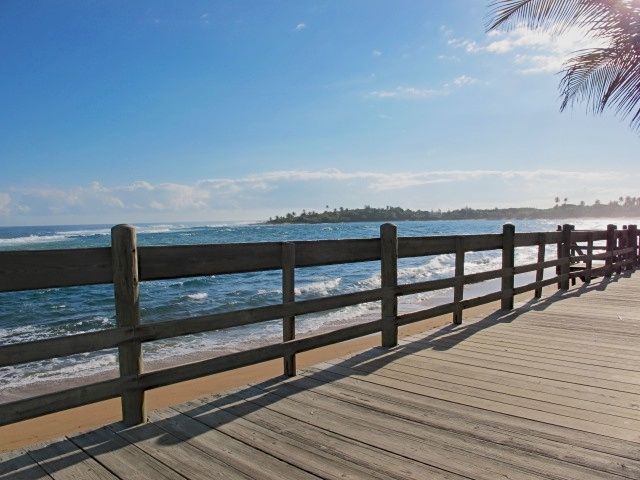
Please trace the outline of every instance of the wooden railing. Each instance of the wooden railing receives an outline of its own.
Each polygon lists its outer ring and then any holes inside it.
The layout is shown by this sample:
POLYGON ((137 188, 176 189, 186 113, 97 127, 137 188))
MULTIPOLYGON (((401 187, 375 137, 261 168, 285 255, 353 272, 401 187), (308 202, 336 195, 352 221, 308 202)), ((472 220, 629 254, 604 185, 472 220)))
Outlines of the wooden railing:
POLYGON ((284 358, 284 373, 292 377, 296 372, 295 359, 297 353, 379 332, 384 347, 397 345, 398 327, 444 314, 453 314, 453 322, 460 325, 464 309, 500 300, 502 309, 512 309, 515 295, 530 291, 540 298, 543 287, 557 283, 559 288, 568 289, 571 278, 582 277, 586 282, 598 276, 614 274, 638 266, 638 230, 634 224, 619 230, 611 224, 606 231, 575 231, 571 225, 565 225, 556 232, 516 233, 513 225, 504 225, 502 234, 416 237, 398 237, 395 225, 383 224, 380 230, 380 238, 341 240, 220 244, 185 246, 137 247, 135 229, 126 225, 113 226, 111 247, 86 249, 0 252, 0 292, 109 283, 114 285, 117 327, 68 336, 0 346, 0 367, 118 347, 119 377, 0 405, 0 425, 7 424, 82 405, 121 396, 124 423, 134 424, 146 421, 145 391, 150 389, 279 358, 284 358), (140 323, 139 286, 140 281, 259 271, 282 270, 282 303, 260 307, 152 323, 140 323), (252 324, 276 319, 283 319, 283 342, 200 361, 148 372, 144 372, 141 343, 252 324), (380 260, 381 270, 381 288, 314 299, 295 301, 295 268, 380 260), (378 319, 302 338, 295 337, 295 317, 299 315, 325 311, 372 301, 381 301, 381 315, 378 319), (453 277, 398 285, 398 259, 455 253, 455 273, 453 277), (398 315, 398 297, 453 287, 453 302, 398 315), (465 274, 465 252, 502 250, 502 268, 478 273, 465 274), (464 299, 464 286, 501 278, 501 290, 473 298, 464 299), (538 246, 537 262, 515 266, 515 248, 538 246), (514 287, 514 276, 535 271, 535 282, 514 287), (545 260, 546 245, 557 245, 558 259, 545 260), (557 268, 555 277, 544 278, 544 269, 557 268), (596 260, 605 261, 602 266, 593 266, 596 260))

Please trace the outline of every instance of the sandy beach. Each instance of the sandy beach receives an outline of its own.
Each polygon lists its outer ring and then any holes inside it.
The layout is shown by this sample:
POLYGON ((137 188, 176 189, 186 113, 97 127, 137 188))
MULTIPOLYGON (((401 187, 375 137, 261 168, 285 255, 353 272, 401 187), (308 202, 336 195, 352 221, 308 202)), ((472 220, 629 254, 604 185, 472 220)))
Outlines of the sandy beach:
MULTIPOLYGON (((110 400, 71 409, 5 426, 0 427, 0 452, 24 447, 39 442, 88 430, 120 420, 120 398, 110 400)), ((221 392, 247 384, 282 375, 282 360, 275 360, 156 389, 147 392, 147 405, 149 410, 157 409, 177 404, 214 393, 221 392)), ((352 354, 380 345, 380 336, 376 334, 298 354, 297 364, 300 369, 328 360, 352 354)), ((451 314, 437 317, 400 328, 399 337, 404 337, 446 325, 451 322, 451 314)), ((499 301, 465 310, 464 317, 469 318, 487 315, 499 309, 499 301)), ((524 302, 532 299, 532 291, 515 298, 517 302, 524 302)), ((554 287, 548 287, 544 293, 548 295, 556 291, 554 287)))

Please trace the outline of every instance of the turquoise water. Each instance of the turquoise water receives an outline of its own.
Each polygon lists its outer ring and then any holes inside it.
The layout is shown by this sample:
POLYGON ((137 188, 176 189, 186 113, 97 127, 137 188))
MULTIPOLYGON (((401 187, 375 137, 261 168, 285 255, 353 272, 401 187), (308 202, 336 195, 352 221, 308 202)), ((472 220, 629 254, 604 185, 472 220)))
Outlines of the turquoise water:
MULTIPOLYGON (((59 288, 0 294, 0 345, 91 331, 115 326, 112 285, 59 288)), ((141 286, 141 315, 144 323, 279 303, 281 299, 280 271, 143 282, 141 286)), ((377 237, 380 223, 352 223, 347 224, 295 225, 209 225, 175 224, 138 226, 138 245, 164 245, 377 237)), ((210 356, 245 349, 251 346, 279 340, 281 336, 281 321, 272 322, 154 342, 145 345, 145 362, 168 361, 196 354, 210 356)), ((109 246, 110 225, 87 226, 0 227, 0 250, 55 249, 109 246)), ((79 376, 99 374, 115 367, 115 351, 103 351, 0 369, 0 381, 5 389, 79 376)), ((296 270, 296 299, 300 300, 379 287, 379 261, 347 265, 304 268, 296 270)), ((379 305, 375 302, 319 314, 305 315, 297 319, 297 334, 301 336, 370 319, 378 315, 379 305)), ((434 221, 430 222, 397 222, 399 235, 410 236, 500 233, 503 221, 434 221)), ((454 265, 452 254, 403 260, 399 261, 399 282, 408 283, 452 276, 454 265)), ((465 272, 470 273, 500 268, 500 251, 471 253, 466 255, 465 272)), ((401 298, 400 309, 405 311, 448 301, 451 291, 441 291, 401 298)), ((555 230, 557 221, 514 221, 518 232, 555 230)), ((536 251, 532 248, 520 248, 516 254, 516 265, 535 261, 536 251)), ((579 228, 602 228, 610 221, 582 219, 573 223, 579 228)), ((554 258, 554 249, 548 248, 548 258, 554 258)))

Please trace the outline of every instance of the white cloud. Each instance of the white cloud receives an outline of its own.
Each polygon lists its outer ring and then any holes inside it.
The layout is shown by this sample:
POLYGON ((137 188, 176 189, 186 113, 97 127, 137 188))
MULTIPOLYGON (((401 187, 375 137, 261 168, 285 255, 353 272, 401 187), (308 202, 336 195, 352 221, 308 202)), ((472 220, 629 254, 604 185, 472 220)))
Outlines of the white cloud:
POLYGON ((391 90, 379 90, 373 91, 368 95, 378 98, 388 98, 411 99, 423 99, 432 98, 432 97, 445 94, 445 92, 441 90, 412 87, 399 86, 391 90))
POLYGON ((377 57, 382 56, 382 51, 374 49, 372 52, 372 56, 377 57))
POLYGON ((439 60, 448 61, 459 62, 460 60, 460 58, 454 55, 445 55, 442 54, 435 57, 439 60))
POLYGON ((307 28, 307 25, 304 23, 299 23, 295 26, 294 31, 301 31, 307 28))
MULTIPOLYGON (((423 88, 411 86, 399 86, 393 89, 381 90, 376 90, 369 92, 369 96, 381 99, 417 99, 415 100, 434 98, 432 97, 448 95, 451 92, 451 83, 444 83, 441 87, 436 89, 430 88, 423 88)), ((477 79, 463 74, 453 79, 451 82, 455 87, 463 87, 477 83, 477 79)))
POLYGON ((468 53, 475 53, 483 49, 474 41, 466 39, 453 38, 448 40, 447 44, 455 48, 460 48, 464 49, 468 53))
POLYGON ((563 63, 576 51, 605 45, 604 41, 588 36, 585 31, 577 28, 569 29, 560 36, 545 30, 533 30, 525 26, 521 25, 509 31, 495 30, 488 33, 484 42, 461 38, 450 38, 447 43, 454 48, 462 49, 470 54, 485 53, 499 55, 512 54, 512 60, 518 67, 518 71, 524 74, 547 73, 556 73, 561 70, 563 63))
POLYGON ((471 85, 477 83, 477 79, 463 74, 457 77, 453 80, 454 85, 458 86, 462 86, 471 85))

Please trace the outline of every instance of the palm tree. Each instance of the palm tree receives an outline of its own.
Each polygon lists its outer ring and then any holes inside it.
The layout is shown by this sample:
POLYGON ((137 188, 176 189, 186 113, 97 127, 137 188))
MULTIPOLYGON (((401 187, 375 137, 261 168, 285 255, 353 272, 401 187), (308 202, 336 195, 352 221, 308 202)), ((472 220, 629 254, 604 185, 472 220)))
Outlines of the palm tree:
POLYGON ((541 28, 560 34, 571 28, 583 29, 589 35, 602 39, 605 46, 577 51, 564 65, 560 87, 562 100, 561 111, 581 101, 586 102, 588 111, 601 114, 605 109, 612 108, 623 118, 631 117, 630 126, 640 131, 640 3, 636 0, 491 0, 488 30, 513 27, 523 24, 533 29, 541 28))

